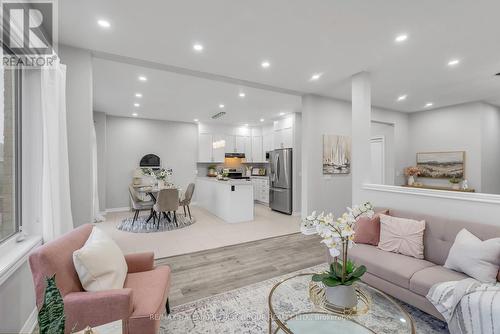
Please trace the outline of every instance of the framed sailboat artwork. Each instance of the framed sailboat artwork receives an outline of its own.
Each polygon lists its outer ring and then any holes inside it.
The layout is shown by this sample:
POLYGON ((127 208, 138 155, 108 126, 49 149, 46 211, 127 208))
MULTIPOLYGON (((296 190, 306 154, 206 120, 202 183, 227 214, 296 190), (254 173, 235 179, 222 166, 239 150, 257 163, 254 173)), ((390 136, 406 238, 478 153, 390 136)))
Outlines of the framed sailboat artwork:
POLYGON ((323 175, 340 174, 349 174, 351 165, 351 140, 350 136, 333 135, 327 134, 329 135, 323 135, 323 175))

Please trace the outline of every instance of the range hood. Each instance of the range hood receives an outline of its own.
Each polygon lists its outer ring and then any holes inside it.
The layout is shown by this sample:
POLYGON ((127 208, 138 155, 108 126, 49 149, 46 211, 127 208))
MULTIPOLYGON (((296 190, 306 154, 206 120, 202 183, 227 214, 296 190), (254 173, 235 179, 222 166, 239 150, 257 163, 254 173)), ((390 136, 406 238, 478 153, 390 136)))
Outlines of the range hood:
POLYGON ((225 153, 225 158, 237 158, 244 159, 245 157, 245 153, 225 153))

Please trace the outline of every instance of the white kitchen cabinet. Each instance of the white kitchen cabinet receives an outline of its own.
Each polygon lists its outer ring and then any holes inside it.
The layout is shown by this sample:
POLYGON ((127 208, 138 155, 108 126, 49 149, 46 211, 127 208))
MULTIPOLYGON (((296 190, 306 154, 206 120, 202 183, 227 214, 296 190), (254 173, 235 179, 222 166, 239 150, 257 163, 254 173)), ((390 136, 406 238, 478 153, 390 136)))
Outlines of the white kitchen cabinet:
POLYGON ((212 161, 215 162, 224 162, 225 155, 227 142, 226 141, 226 136, 224 135, 213 135, 212 138, 212 161))
POLYGON ((265 157, 265 153, 270 151, 274 150, 273 141, 273 133, 268 133, 263 135, 263 147, 264 159, 265 157))
POLYGON ((291 128, 287 128, 282 130, 282 138, 283 148, 292 148, 293 146, 293 129, 291 128))
MULTIPOLYGON (((253 136, 252 138, 251 153, 252 153, 251 158, 251 162, 261 162, 265 161, 265 160, 263 152, 263 137, 261 136, 253 136)), ((247 161, 249 161, 248 158, 247 161)))
POLYGON ((247 161, 249 161, 248 159, 251 159, 251 140, 249 136, 235 136, 235 144, 237 153, 245 153, 245 155, 247 159, 247 161))
POLYGON ((198 161, 201 162, 212 162, 213 160, 212 150, 213 146, 212 141, 213 136, 210 134, 199 134, 198 139, 199 143, 198 148, 198 161))
POLYGON ((233 135, 225 135, 226 141, 225 153, 236 153, 235 136, 233 135))
POLYGON ((254 189, 254 200, 265 204, 269 203, 269 180, 266 178, 252 178, 252 182, 254 189))

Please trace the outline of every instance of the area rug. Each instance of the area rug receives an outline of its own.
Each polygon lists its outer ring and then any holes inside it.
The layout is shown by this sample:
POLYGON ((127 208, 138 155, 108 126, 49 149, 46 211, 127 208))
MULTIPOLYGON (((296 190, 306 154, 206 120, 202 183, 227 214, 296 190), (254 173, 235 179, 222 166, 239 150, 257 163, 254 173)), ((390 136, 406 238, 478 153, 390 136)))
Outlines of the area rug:
POLYGON ((195 217, 190 218, 181 214, 177 214, 177 224, 174 222, 169 220, 162 215, 162 216, 158 225, 158 219, 156 219, 154 223, 152 218, 149 222, 145 221, 148 219, 149 215, 139 216, 134 223, 133 217, 129 217, 124 219, 117 225, 117 229, 123 231, 137 233, 148 233, 168 231, 172 230, 181 229, 188 226, 192 225, 195 221, 195 217))
MULTIPOLYGON (((268 332, 268 295, 273 286, 284 279, 302 273, 318 272, 325 270, 326 264, 302 270, 237 289, 178 306, 173 308, 171 314, 162 318, 160 334, 175 333, 215 333, 219 334, 226 333, 245 333, 252 334, 268 332)), ((414 320, 417 333, 427 334, 448 333, 447 324, 407 304, 399 302, 407 310, 414 320)), ((384 328, 384 319, 373 319, 381 323, 376 326, 381 329, 380 333, 398 334, 399 332, 384 328)))

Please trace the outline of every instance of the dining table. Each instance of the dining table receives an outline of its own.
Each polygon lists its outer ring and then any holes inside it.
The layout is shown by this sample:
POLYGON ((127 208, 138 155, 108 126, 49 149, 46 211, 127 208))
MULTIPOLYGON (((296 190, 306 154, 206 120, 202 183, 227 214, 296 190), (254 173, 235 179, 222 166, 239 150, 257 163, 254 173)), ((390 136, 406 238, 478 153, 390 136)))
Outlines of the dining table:
MULTIPOLYGON (((180 201, 184 195, 182 188, 176 185, 172 184, 163 185, 151 184, 132 184, 132 186, 137 193, 141 195, 141 194, 149 196, 152 201, 156 203, 159 192, 164 189, 175 189, 179 190, 178 192, 180 201)), ((154 210, 152 210, 149 216, 146 221, 147 223, 155 215, 154 210)))

